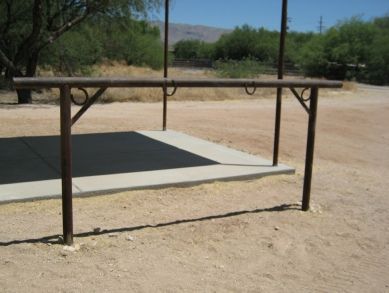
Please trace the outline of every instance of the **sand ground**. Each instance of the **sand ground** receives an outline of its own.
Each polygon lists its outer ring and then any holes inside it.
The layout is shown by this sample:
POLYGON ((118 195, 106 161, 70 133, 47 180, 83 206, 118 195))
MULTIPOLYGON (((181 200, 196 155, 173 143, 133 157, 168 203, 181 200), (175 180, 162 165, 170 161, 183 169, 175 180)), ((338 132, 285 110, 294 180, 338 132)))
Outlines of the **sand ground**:
MULTIPOLYGON (((289 98, 284 101, 283 110, 280 161, 297 168, 296 174, 263 178, 257 180, 203 184, 197 186, 123 192, 103 196, 74 199, 75 242, 81 247, 75 252, 64 251, 63 246, 55 242, 61 232, 61 203, 58 199, 0 205, 0 292, 389 292, 389 93, 389 89, 359 85, 355 92, 327 92, 320 97, 312 194, 312 211, 304 213, 300 211, 307 124, 306 114, 296 100, 289 98)), ((252 153, 271 158, 274 121, 274 98, 211 102, 169 102, 168 128, 183 132, 252 153)), ((161 124, 161 103, 113 103, 94 106, 74 128, 74 133, 159 129, 161 124)), ((23 106, 1 105, 0 110, 0 137, 58 134, 59 126, 59 110, 57 105, 35 105, 23 106)))

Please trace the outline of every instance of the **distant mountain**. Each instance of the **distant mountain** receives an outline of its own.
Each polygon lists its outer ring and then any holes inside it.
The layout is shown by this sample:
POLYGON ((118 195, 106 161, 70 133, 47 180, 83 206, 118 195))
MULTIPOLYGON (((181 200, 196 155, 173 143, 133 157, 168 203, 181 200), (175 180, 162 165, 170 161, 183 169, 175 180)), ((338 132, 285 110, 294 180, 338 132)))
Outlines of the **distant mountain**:
MULTIPOLYGON (((231 32, 232 30, 225 29, 200 25, 191 25, 187 24, 169 23, 169 43, 173 45, 174 44, 181 40, 185 40, 192 39, 199 40, 210 43, 218 40, 222 34, 231 32)), ((164 23, 160 21, 152 22, 152 24, 160 28, 162 41, 164 37, 164 23)))

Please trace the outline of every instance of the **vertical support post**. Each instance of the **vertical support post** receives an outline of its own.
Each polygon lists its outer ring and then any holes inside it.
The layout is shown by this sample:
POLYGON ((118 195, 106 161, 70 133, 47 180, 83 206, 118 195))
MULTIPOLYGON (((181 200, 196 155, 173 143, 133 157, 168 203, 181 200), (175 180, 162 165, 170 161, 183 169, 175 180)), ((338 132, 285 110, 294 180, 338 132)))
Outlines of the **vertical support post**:
MULTIPOLYGON (((169 0, 165 0, 165 19, 164 40, 164 76, 165 80, 168 76, 168 48, 169 42, 168 38, 169 34, 169 0)), ((167 92, 166 81, 163 90, 163 131, 167 130, 166 129, 167 121, 167 92)))
POLYGON ((310 200, 311 186, 313 163, 314 151, 315 139, 316 119, 317 115, 318 95, 318 88, 312 88, 311 90, 310 103, 310 107, 308 127, 307 141, 306 150, 305 169, 304 176, 303 195, 302 202, 302 211, 308 211, 310 206, 310 200))
MULTIPOLYGON (((282 5, 282 15, 281 24, 280 41, 278 63, 278 79, 283 79, 284 71, 284 62, 285 46, 285 42, 287 30, 287 14, 288 4, 287 0, 283 0, 282 5)), ((277 88, 277 100, 276 104, 275 127, 274 141, 273 154, 273 166, 277 166, 278 164, 279 143, 280 137, 281 118, 282 100, 282 88, 277 88)))
POLYGON ((60 141, 61 145, 61 166, 62 188, 62 205, 63 227, 63 231, 64 243, 67 245, 73 245, 73 224, 72 201, 72 156, 71 133, 71 111, 70 88, 67 84, 60 88, 60 123, 61 137, 60 141))

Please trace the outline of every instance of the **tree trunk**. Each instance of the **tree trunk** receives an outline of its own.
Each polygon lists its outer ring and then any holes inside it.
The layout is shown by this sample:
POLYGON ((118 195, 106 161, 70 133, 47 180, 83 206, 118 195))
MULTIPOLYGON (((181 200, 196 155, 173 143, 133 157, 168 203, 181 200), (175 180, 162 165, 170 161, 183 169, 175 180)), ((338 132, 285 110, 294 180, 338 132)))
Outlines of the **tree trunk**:
MULTIPOLYGON (((35 75, 36 71, 39 54, 39 52, 35 51, 34 50, 28 60, 26 68, 26 73, 24 77, 32 77, 35 75)), ((18 102, 18 104, 31 104, 32 102, 32 97, 31 90, 29 89, 19 89, 21 90, 17 90, 18 102)))
POLYGON ((17 92, 18 100, 18 104, 30 104, 32 103, 32 99, 31 90, 27 89, 19 89, 21 90, 16 90, 17 92))

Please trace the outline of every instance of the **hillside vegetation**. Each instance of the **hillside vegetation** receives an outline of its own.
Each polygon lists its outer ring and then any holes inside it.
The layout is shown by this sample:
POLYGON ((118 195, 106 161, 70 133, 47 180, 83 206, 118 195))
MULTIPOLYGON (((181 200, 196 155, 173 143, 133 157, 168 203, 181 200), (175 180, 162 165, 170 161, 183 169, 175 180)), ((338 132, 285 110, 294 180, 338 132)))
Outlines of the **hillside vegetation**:
MULTIPOLYGON (((38 0, 28 3, 19 0, 0 2, 0 88, 8 89, 12 88, 12 78, 16 76, 35 76, 40 72, 50 72, 59 76, 93 75, 99 65, 115 62, 132 66, 141 66, 157 70, 162 69, 163 59, 163 48, 160 29, 144 20, 148 12, 162 4, 162 0, 146 0, 130 1, 124 0, 95 2, 83 1, 78 2, 63 0, 57 2, 50 0, 43 2, 38 0)), ((287 32, 285 63, 295 71, 308 77, 315 77, 345 80, 353 80, 381 85, 389 83, 389 15, 366 21, 356 17, 345 20, 321 34, 311 33, 287 32)), ((265 66, 274 66, 277 62, 279 38, 279 32, 244 25, 231 31, 226 31, 213 43, 193 39, 177 41, 169 55, 170 63, 174 58, 211 60, 215 70, 212 75, 226 77, 257 77, 265 72, 265 66)), ((31 103, 31 92, 27 90, 18 90, 18 103, 31 103)))
MULTIPOLYGON (((381 85, 389 83, 389 15, 369 22, 356 18, 346 20, 327 30, 324 34, 289 32, 287 38, 285 62, 298 70, 307 77, 322 77, 330 79, 353 80, 381 85)), ((161 69, 163 62, 163 48, 158 28, 143 21, 132 20, 118 17, 113 22, 111 18, 103 18, 86 22, 77 29, 66 34, 56 43, 49 47, 42 53, 41 66, 50 66, 58 71, 69 75, 80 74, 90 74, 91 66, 106 60, 123 61, 129 65, 146 66, 156 69, 161 69)), ((198 40, 184 40, 177 42, 174 46, 174 51, 170 53, 170 61, 174 58, 193 59, 211 59, 219 77, 255 77, 264 72, 263 64, 273 65, 277 64, 279 36, 278 32, 244 25, 236 28, 232 32, 223 34, 216 42, 210 43, 198 40)))
MULTIPOLYGON (((331 79, 354 80, 376 84, 389 84, 389 15, 366 22, 356 17, 343 21, 327 30, 324 34, 289 32, 287 36, 285 62, 299 69, 302 74, 311 77, 322 77, 331 79)), ((211 44, 196 40, 183 40, 175 44, 175 56, 179 58, 207 58, 216 61, 215 66, 227 75, 238 77, 254 76, 262 72, 261 64, 277 64, 279 36, 277 31, 270 31, 263 28, 256 29, 245 25, 237 28, 232 32, 222 35, 218 41, 211 44)))

